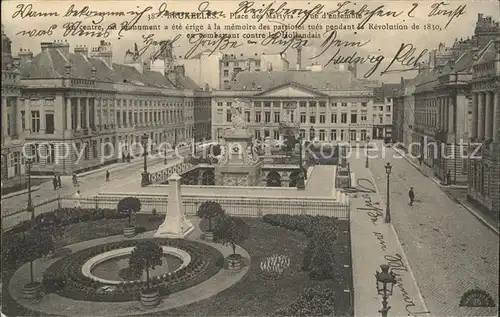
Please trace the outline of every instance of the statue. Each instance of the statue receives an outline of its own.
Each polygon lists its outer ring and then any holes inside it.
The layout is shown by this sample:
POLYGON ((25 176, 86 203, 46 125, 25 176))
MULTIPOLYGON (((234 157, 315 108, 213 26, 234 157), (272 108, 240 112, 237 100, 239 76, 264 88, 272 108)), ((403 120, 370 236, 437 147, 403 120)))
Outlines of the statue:
POLYGON ((247 129, 247 126, 245 122, 242 117, 242 113, 244 106, 244 102, 239 99, 236 99, 234 103, 231 106, 231 121, 233 125, 233 126, 236 130, 247 129))

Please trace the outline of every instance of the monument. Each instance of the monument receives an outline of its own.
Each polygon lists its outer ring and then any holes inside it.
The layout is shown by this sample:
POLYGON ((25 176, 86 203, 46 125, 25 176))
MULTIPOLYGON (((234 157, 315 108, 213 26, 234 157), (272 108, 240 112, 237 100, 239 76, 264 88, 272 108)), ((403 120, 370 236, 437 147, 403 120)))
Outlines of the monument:
POLYGON ((222 148, 222 158, 215 168, 215 179, 216 185, 223 186, 258 186, 260 182, 261 167, 262 163, 258 158, 253 147, 253 138, 247 126, 242 117, 242 112, 246 105, 244 101, 237 99, 231 107, 231 121, 234 126, 226 131, 222 148))
POLYGON ((156 237, 169 238, 183 238, 195 228, 186 217, 181 208, 182 206, 182 200, 180 186, 181 188, 181 177, 175 171, 169 178, 169 191, 167 209, 165 219, 158 229, 155 235, 156 237))

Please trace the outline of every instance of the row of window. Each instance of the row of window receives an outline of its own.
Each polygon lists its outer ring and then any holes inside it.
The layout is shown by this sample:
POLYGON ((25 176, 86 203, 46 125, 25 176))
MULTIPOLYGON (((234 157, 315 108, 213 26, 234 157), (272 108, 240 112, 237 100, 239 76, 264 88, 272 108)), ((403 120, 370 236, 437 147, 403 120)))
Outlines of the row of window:
MULTIPOLYGON (((253 102, 253 106, 256 108, 261 108, 262 106, 267 107, 271 107, 271 104, 275 108, 281 108, 282 103, 285 109, 286 108, 296 107, 297 103, 296 101, 290 102, 272 101, 267 101, 265 102, 253 102)), ((299 108, 306 108, 308 103, 310 108, 319 106, 321 108, 326 108, 328 102, 324 101, 318 101, 320 102, 312 101, 307 102, 305 101, 299 101, 299 108)), ((343 107, 354 106, 354 105, 363 107, 367 107, 367 102, 355 102, 357 103, 349 102, 330 102, 331 107, 343 107)), ((231 108, 232 102, 217 102, 217 107, 224 107, 224 105, 231 108)), ((390 108, 387 109, 390 111, 390 108)))
MULTIPOLYGON (((361 113, 358 117, 358 113, 351 113, 349 123, 362 123, 367 122, 367 111, 361 111, 361 113)), ((338 123, 339 116, 340 118, 340 123, 348 123, 348 113, 341 113, 340 116, 335 113, 330 115, 330 123, 338 123)), ((309 123, 322 123, 326 123, 326 114, 320 114, 318 122, 315 115, 309 115, 309 123)), ((262 113, 258 110, 255 114, 254 122, 258 123, 262 122, 262 113)), ((264 114, 264 123, 271 123, 271 112, 267 111, 264 114)), ((304 112, 300 112, 300 123, 307 123, 307 114, 304 112)), ((276 123, 280 123, 280 112, 274 112, 273 120, 272 122, 276 123)), ((251 122, 251 115, 250 111, 246 111, 245 116, 246 122, 251 122)), ((226 121, 231 123, 231 114, 230 110, 226 110, 226 121)), ((293 112, 289 112, 290 121, 294 122, 295 120, 293 112)), ((382 115, 380 120, 383 121, 382 115)))
MULTIPOLYGON (((359 131, 353 130, 348 130, 342 129, 338 130, 334 129, 335 130, 330 130, 329 135, 330 136, 329 141, 351 141, 349 140, 363 141, 367 140, 368 134, 367 130, 364 129, 359 131)), ((261 130, 255 130, 254 133, 255 138, 268 137, 270 136, 270 131, 266 129, 263 131, 263 135, 261 134, 261 130)), ((320 129, 318 135, 318 141, 326 141, 327 131, 328 130, 320 129)), ((316 140, 316 134, 315 130, 309 130, 309 140, 316 140)), ((273 138, 277 140, 281 137, 278 130, 273 130, 273 138)), ((302 138, 306 139, 306 130, 301 129, 299 133, 302 138)))

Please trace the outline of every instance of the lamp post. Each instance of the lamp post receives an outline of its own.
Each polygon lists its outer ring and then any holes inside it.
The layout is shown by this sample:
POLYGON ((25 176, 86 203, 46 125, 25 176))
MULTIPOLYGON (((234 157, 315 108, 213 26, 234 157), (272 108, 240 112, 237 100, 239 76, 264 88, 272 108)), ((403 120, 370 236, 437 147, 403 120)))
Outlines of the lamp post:
POLYGON ((381 295, 383 300, 382 303, 382 308, 377 312, 381 313, 382 317, 387 317, 389 311, 392 306, 388 306, 387 300, 389 296, 392 296, 394 283, 396 285, 396 280, 395 276, 392 271, 389 273, 389 265, 385 264, 380 265, 381 271, 382 272, 376 271, 375 275, 376 279, 376 283, 378 295, 381 295))
POLYGON ((144 160, 144 170, 142 174, 141 186, 145 186, 149 185, 149 174, 147 170, 147 158, 148 152, 147 148, 148 136, 146 133, 144 133, 141 140, 142 141, 144 160))
POLYGON ((25 163, 27 169, 28 183, 28 196, 27 207, 27 211, 31 213, 31 220, 33 221, 35 217, 34 210, 32 202, 31 189, 31 173, 32 163, 31 159, 27 159, 25 163))
POLYGON ((368 168, 369 168, 369 158, 368 153, 369 147, 370 137, 367 137, 366 142, 367 140, 366 149, 366 156, 365 167, 368 168))
POLYGON ((297 188, 302 189, 304 189, 305 188, 304 179, 307 177, 303 171, 303 166, 302 149, 303 151, 302 145, 303 139, 300 133, 297 139, 299 143, 299 173, 297 181, 297 188))
POLYGON ((167 163, 167 131, 165 128, 164 133, 164 165, 168 164, 167 163))
POLYGON ((390 177, 392 166, 388 161, 385 166, 385 168, 387 176, 387 190, 386 207, 385 223, 389 223, 391 222, 390 205, 390 182, 390 177))

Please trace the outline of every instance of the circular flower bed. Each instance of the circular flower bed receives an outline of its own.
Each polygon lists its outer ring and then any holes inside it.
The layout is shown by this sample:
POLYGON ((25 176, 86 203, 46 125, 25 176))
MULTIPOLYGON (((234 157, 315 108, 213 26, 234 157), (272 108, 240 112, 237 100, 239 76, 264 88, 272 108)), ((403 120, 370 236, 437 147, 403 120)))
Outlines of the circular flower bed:
MULTIPOLYGON (((135 246, 140 240, 125 240, 92 247, 79 251, 60 259, 51 265, 44 273, 43 282, 46 292, 54 292, 62 296, 78 300, 108 302, 130 301, 139 300, 139 294, 141 290, 146 288, 146 281, 128 281, 115 285, 106 284, 94 280, 82 274, 82 267, 90 258, 107 251, 135 246)), ((223 265, 224 259, 221 253, 214 248, 202 243, 180 239, 153 239, 162 246, 169 246, 177 248, 189 253, 191 260, 187 266, 177 271, 152 278, 151 283, 160 293, 160 297, 189 288, 206 280, 217 273, 223 265)))

